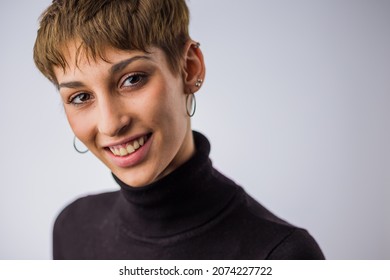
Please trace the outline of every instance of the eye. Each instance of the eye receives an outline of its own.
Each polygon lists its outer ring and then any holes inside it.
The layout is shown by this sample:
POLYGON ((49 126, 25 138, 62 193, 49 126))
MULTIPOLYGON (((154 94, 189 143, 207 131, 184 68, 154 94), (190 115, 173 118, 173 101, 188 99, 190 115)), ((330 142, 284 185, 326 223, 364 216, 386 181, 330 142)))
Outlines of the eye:
POLYGON ((142 73, 134 73, 126 77, 121 85, 121 87, 135 87, 141 85, 144 81, 146 77, 146 75, 142 73))
POLYGON ((87 93, 79 93, 77 94, 72 96, 69 101, 69 104, 79 105, 83 104, 87 102, 91 99, 91 95, 87 93))

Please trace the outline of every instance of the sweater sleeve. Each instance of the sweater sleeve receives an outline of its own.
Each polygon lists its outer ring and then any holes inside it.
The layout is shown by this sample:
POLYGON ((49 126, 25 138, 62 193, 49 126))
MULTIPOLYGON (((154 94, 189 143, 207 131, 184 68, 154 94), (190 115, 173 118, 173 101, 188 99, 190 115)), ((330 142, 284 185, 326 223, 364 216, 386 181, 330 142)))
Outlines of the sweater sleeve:
POLYGON ((325 259, 325 258, 320 248, 316 242, 312 237, 306 230, 300 229, 295 229, 280 242, 268 255, 267 259, 274 260, 321 260, 325 259))

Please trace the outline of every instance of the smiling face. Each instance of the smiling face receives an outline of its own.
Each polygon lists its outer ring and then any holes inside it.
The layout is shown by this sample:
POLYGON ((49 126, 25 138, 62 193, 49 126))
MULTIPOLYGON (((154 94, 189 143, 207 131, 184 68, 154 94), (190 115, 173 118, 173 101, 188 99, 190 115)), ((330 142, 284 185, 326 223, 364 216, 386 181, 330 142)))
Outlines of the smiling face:
POLYGON ((199 77, 203 78, 203 59, 199 50, 192 47, 193 44, 187 44, 184 61, 183 71, 177 74, 172 73, 162 50, 157 48, 151 48, 149 53, 138 51, 126 51, 109 48, 105 50, 105 60, 100 59, 94 60, 81 56, 76 66, 75 59, 76 49, 69 48, 69 53, 67 57, 68 66, 64 72, 62 68, 53 68, 56 77, 68 120, 74 133, 88 148, 99 159, 120 179, 127 184, 135 187, 149 184, 167 175, 190 158, 195 151, 189 118, 186 112, 186 98, 189 91, 194 92, 193 80, 199 77))

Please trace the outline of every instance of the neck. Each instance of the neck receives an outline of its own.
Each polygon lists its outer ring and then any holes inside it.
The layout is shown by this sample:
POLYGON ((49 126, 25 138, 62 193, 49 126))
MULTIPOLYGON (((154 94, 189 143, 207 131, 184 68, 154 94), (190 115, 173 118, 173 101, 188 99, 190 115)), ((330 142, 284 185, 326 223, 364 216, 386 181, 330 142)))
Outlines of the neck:
POLYGON ((194 156, 196 150, 195 146, 194 137, 192 131, 189 129, 186 133, 183 141, 176 155, 172 161, 167 167, 156 179, 157 182, 159 180, 171 173, 182 165, 189 160, 194 156))

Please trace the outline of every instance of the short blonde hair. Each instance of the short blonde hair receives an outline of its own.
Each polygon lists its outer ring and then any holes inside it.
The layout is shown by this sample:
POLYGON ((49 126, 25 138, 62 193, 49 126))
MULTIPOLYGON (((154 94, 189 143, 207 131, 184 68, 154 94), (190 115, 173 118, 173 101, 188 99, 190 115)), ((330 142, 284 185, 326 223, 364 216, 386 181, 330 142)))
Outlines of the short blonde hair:
POLYGON ((185 0, 54 0, 52 4, 46 9, 40 18, 40 25, 34 47, 34 60, 37 67, 48 79, 57 84, 53 68, 58 67, 66 68, 68 64, 64 55, 64 50, 71 41, 81 42, 76 55, 76 64, 81 52, 85 52, 88 58, 104 58, 104 51, 108 46, 122 50, 141 50, 147 52, 149 47, 160 47, 166 55, 172 73, 178 73, 181 58, 185 43, 189 38, 188 28, 189 24, 189 12, 185 0))

